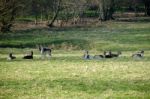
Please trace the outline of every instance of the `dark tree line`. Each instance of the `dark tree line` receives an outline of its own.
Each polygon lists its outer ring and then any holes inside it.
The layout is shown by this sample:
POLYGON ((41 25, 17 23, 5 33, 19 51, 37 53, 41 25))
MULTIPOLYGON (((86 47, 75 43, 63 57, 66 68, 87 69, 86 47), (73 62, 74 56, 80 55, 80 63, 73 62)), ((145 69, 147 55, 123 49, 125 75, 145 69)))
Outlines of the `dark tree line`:
POLYGON ((145 11, 146 15, 150 16, 150 0, 143 0, 145 7, 145 11))
POLYGON ((10 30, 14 23, 16 18, 19 16, 34 16, 35 20, 35 23, 36 25, 39 17, 39 15, 41 20, 46 19, 47 21, 47 26, 52 27, 56 19, 61 15, 66 21, 71 15, 74 20, 74 21, 83 15, 83 13, 87 11, 87 9, 96 10, 94 11, 98 12, 99 20, 104 21, 110 20, 114 19, 113 15, 117 10, 118 9, 122 7, 129 7, 130 9, 133 8, 135 12, 138 11, 138 7, 141 7, 141 5, 144 9, 145 15, 150 16, 150 0, 0 0, 0 28, 2 32, 5 32, 10 31, 10 30))

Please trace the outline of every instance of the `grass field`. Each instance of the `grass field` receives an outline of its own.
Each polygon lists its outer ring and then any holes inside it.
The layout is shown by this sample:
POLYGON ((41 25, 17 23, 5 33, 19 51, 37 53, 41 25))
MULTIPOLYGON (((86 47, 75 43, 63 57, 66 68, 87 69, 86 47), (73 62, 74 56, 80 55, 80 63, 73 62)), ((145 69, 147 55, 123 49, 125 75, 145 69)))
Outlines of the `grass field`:
POLYGON ((0 48, 0 99, 150 99, 150 33, 150 23, 138 22, 108 22, 103 25, 98 27, 87 27, 65 28, 57 29, 59 28, 45 29, 32 29, 21 31, 16 31, 4 34, 0 34, 0 46, 4 48, 0 48), (122 51, 122 55, 118 58, 97 60, 86 60, 82 59, 83 52, 84 48, 90 50, 91 55, 102 53, 105 50, 122 51), (52 47, 54 48, 51 59, 40 59, 40 54, 36 47, 37 44, 41 44, 52 47), (131 54, 139 50, 145 50, 145 54, 144 58, 140 59, 135 59, 131 58, 131 54), (28 51, 33 50, 35 55, 33 60, 23 60, 22 57, 28 51), (13 52, 17 57, 17 60, 9 61, 5 58, 7 58, 9 52, 13 52))

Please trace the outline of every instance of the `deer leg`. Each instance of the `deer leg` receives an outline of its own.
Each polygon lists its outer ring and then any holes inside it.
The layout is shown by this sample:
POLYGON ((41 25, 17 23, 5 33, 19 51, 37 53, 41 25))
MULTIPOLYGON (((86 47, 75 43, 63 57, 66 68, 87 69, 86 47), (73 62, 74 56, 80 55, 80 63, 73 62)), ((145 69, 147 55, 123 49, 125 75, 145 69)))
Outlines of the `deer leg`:
POLYGON ((52 57, 51 56, 51 51, 48 51, 48 58, 52 57))

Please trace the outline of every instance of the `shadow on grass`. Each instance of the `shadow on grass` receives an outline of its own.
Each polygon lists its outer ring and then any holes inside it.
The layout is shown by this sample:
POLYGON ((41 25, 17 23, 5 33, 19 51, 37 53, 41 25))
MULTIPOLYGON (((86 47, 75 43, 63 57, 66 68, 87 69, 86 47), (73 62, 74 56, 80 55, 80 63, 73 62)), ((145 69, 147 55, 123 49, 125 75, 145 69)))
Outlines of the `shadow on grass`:
POLYGON ((150 22, 150 18, 148 17, 134 17, 132 18, 117 18, 116 21, 127 22, 141 22, 146 23, 150 22))
POLYGON ((54 44, 55 45, 57 49, 65 47, 67 49, 72 48, 70 47, 74 47, 74 49, 90 49, 90 42, 86 41, 88 40, 76 39, 66 39, 62 40, 54 40, 50 42, 50 44, 54 44))
POLYGON ((23 33, 28 33, 26 34, 30 33, 34 33, 32 32, 37 31, 37 33, 43 31, 51 32, 55 32, 68 31, 85 31, 90 30, 90 27, 92 26, 72 26, 68 27, 55 27, 47 28, 49 27, 45 28, 44 27, 42 28, 34 28, 23 30, 19 30, 13 31, 18 34, 23 33))
POLYGON ((61 49, 68 49, 75 50, 80 49, 80 50, 84 49, 88 49, 92 48, 90 46, 90 42, 86 41, 88 40, 76 39, 63 39, 59 40, 59 39, 57 40, 49 40, 49 41, 47 40, 43 41, 43 40, 35 42, 36 41, 28 42, 14 43, 15 44, 5 43, 0 45, 0 48, 34 48, 38 45, 42 45, 48 47, 53 47, 53 49, 58 49, 56 50, 61 49))

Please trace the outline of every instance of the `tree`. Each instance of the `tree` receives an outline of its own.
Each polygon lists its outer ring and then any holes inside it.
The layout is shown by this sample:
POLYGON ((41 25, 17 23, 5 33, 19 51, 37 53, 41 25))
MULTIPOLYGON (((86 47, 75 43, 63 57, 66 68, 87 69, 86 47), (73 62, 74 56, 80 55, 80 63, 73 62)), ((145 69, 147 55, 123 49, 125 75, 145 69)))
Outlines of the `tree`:
POLYGON ((40 10, 40 5, 39 0, 32 0, 31 3, 31 11, 32 13, 35 17, 35 24, 37 24, 38 14, 39 16, 40 10))
POLYGON ((112 19, 114 19, 113 16, 115 4, 114 0, 100 0, 99 5, 99 14, 100 12, 99 19, 103 21, 104 21, 112 19))
POLYGON ((85 10, 86 10, 87 4, 87 0, 65 0, 65 2, 64 0, 62 4, 64 5, 62 5, 64 9, 61 11, 65 14, 63 15, 66 15, 65 18, 67 21, 69 17, 70 18, 74 19, 71 21, 73 21, 72 24, 76 24, 80 21, 81 23, 81 17, 82 17, 85 10), (68 17, 69 13, 71 15, 68 17))
POLYGON ((146 15, 150 16, 150 0, 143 0, 145 7, 145 11, 146 15))
POLYGON ((11 28, 18 13, 20 6, 21 8, 21 4, 22 3, 18 2, 18 0, 0 0, 0 22, 1 32, 5 32, 10 31, 11 28))
POLYGON ((73 18, 74 22, 74 24, 76 23, 75 20, 78 19, 83 12, 85 7, 84 5, 86 2, 86 0, 77 0, 79 1, 71 0, 50 0, 53 1, 50 6, 52 6, 52 8, 50 8, 50 14, 53 15, 51 19, 50 21, 49 19, 48 26, 51 27, 52 27, 55 20, 58 18, 63 22, 66 22, 70 19, 68 18, 73 18))
POLYGON ((50 5, 52 5, 52 9, 51 10, 53 14, 53 17, 51 21, 49 23, 48 21, 48 26, 51 27, 53 26, 53 24, 57 17, 59 13, 61 6, 62 0, 52 0, 52 4, 50 5))

